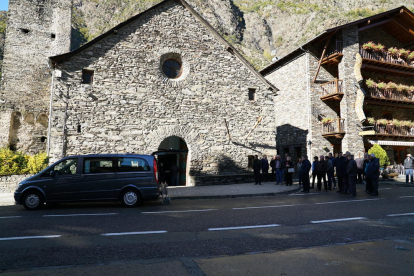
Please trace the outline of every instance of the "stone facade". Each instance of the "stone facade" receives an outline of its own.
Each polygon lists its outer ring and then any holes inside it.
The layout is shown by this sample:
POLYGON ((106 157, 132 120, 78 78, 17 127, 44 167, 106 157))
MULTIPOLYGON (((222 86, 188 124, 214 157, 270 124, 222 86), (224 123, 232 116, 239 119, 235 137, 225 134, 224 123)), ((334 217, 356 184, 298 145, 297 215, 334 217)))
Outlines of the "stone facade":
POLYGON ((266 77, 270 82, 277 84, 279 89, 275 111, 276 137, 276 145, 279 154, 283 155, 287 153, 297 160, 302 154, 306 154, 310 151, 307 146, 310 139, 309 127, 310 123, 310 110, 309 106, 310 100, 310 89, 308 89, 309 81, 307 78, 309 69, 307 65, 308 54, 304 53, 300 53, 288 63, 275 70, 266 77))
POLYGON ((44 116, 48 116, 51 80, 51 70, 48 63, 48 57, 66 52, 70 50, 72 0, 10 0, 3 66, 0 95, 0 112, 2 120, 15 122, 12 128, 8 127, 11 123, 0 124, 1 141, 1 146, 7 145, 15 149, 21 149, 27 152, 35 152, 46 149, 44 137, 47 137, 47 124, 44 128, 44 116))
POLYGON ((19 183, 24 180, 28 178, 33 175, 11 175, 9 176, 0 176, 0 193, 13 193, 16 189, 19 183))
MULTIPOLYGON (((272 65, 262 70, 262 74, 272 83, 276 84, 281 91, 279 99, 276 103, 275 110, 285 110, 276 118, 278 129, 287 120, 301 131, 302 137, 293 139, 306 141, 307 151, 308 156, 325 155, 329 152, 348 151, 359 157, 371 146, 368 138, 359 135, 364 126, 358 114, 358 109, 356 104, 358 91, 362 94, 361 88, 365 89, 364 84, 358 82, 370 78, 376 81, 392 81, 398 84, 413 85, 414 79, 403 75, 373 72, 367 70, 355 69, 360 45, 369 41, 381 43, 387 47, 403 47, 402 43, 393 36, 377 26, 365 31, 358 31, 358 25, 349 25, 332 33, 330 39, 327 34, 323 39, 317 39, 297 49, 272 65), (321 101, 321 85, 334 80, 339 78, 344 95, 341 100, 321 101), (324 118, 335 118, 339 117, 344 120, 344 135, 328 137, 323 137, 321 121, 324 118), (324 64, 320 66, 317 78, 313 80, 318 68, 318 63, 327 40, 329 38, 328 51, 332 50, 332 46, 340 45, 342 55, 338 63, 324 64), (291 116, 286 110, 302 111, 295 116, 291 116), (309 114, 307 124, 301 119, 304 114, 309 114), (304 96, 309 93, 308 99, 304 98, 299 100, 300 95, 304 96)), ((360 109, 365 116, 380 119, 386 114, 392 114, 393 119, 414 121, 414 113, 412 108, 406 104, 400 105, 373 104, 367 105, 366 101, 360 109)), ((288 138, 296 136, 296 128, 286 129, 281 136, 285 139, 277 139, 277 148, 283 148, 292 143, 288 138)), ((399 155, 412 152, 414 148, 405 146, 399 147, 388 146, 384 148, 389 152, 390 159, 395 160, 392 156, 397 149, 399 155)), ((384 140, 400 139, 395 137, 390 137, 384 140)))
POLYGON ((62 77, 57 79, 54 91, 51 139, 51 156, 52 162, 66 155, 93 153, 124 153, 131 152, 149 154, 158 150, 162 142, 168 137, 175 136, 185 141, 189 150, 187 162, 187 185, 203 184, 211 182, 225 182, 229 179, 243 178, 249 173, 248 164, 249 156, 257 154, 275 155, 275 135, 276 125, 274 118, 275 89, 258 73, 200 17, 183 2, 166 1, 141 15, 97 41, 88 44, 77 53, 55 64, 55 68, 62 71, 62 77), (163 73, 162 64, 171 57, 182 64, 182 75, 176 79, 170 79, 163 73), (82 84, 82 73, 85 68, 93 72, 93 84, 82 84), (249 100, 249 92, 255 90, 255 100, 249 100))

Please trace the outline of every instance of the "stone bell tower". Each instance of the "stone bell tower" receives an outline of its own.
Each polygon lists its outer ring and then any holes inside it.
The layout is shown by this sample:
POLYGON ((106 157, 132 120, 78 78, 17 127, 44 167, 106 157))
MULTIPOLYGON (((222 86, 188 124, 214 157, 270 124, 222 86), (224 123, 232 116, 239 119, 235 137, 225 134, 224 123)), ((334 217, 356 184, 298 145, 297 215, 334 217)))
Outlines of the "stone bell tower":
POLYGON ((36 152, 45 149, 47 134, 50 85, 51 85, 51 71, 48 64, 48 57, 58 55, 70 51, 72 8, 72 0, 9 0, 8 22, 7 26, 0 95, 0 147, 8 146, 14 149, 20 149, 27 152, 36 152))

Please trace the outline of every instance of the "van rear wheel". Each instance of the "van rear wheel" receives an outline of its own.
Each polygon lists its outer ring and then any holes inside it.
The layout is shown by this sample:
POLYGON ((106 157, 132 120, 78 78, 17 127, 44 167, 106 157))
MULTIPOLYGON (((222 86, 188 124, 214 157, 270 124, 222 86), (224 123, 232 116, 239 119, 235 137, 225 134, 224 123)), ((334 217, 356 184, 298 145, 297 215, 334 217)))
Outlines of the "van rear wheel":
POLYGON ((43 205, 44 203, 44 199, 42 194, 38 191, 30 191, 24 194, 22 203, 25 209, 30 210, 35 210, 40 209, 43 205))
POLYGON ((127 189, 122 193, 121 200, 123 205, 130 208, 135 207, 139 205, 141 201, 141 197, 138 191, 134 189, 127 189))

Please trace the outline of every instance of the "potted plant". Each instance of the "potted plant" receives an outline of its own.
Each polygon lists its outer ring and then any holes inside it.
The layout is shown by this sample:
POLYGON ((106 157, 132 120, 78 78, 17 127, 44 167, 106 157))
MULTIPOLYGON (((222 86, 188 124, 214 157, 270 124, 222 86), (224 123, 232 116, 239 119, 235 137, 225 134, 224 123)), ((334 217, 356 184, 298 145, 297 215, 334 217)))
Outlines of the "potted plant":
POLYGON ((391 123, 397 127, 401 127, 402 125, 402 121, 395 119, 394 119, 391 121, 393 122, 391 123))
POLYGON ((399 50, 397 49, 398 48, 392 47, 388 49, 388 53, 393 56, 397 56, 399 52, 399 50))
POLYGON ((386 119, 380 119, 375 122, 379 125, 384 126, 388 124, 390 122, 386 119))
POLYGON ((370 125, 374 125, 376 121, 373 117, 369 117, 368 119, 367 117, 367 121, 370 125))
POLYGON ((385 89, 387 86, 387 84, 383 82, 379 82, 381 83, 377 83, 377 88, 381 89, 385 89))
POLYGON ((385 50, 385 46, 380 43, 379 42, 376 46, 375 44, 374 50, 378 52, 383 52, 385 50))
POLYGON ((388 84, 387 82, 386 88, 389 89, 396 89, 398 87, 397 84, 396 84, 393 82, 389 82, 388 84))
POLYGON ((334 119, 329 117, 325 117, 327 118, 323 118, 321 122, 323 123, 321 124, 328 124, 332 122, 333 122, 334 119))
POLYGON ((407 58, 410 53, 410 51, 408 50, 403 49, 399 49, 399 53, 401 56, 402 57, 407 58))
POLYGON ((377 85, 376 84, 372 79, 367 79, 366 82, 367 87, 369 88, 373 88, 377 85))
POLYGON ((372 50, 376 49, 376 47, 375 43, 374 43, 371 41, 362 45, 363 49, 371 51, 372 50))
POLYGON ((412 51, 412 52, 408 54, 407 59, 410 60, 414 60, 414 51, 412 51))

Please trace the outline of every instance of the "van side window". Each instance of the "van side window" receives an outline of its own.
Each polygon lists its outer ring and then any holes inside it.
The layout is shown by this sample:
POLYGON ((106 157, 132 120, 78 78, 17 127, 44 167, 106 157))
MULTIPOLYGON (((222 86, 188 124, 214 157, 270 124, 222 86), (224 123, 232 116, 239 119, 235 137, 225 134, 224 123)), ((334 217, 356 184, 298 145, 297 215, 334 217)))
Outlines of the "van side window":
POLYGON ((76 158, 72 159, 67 159, 57 164, 41 176, 49 176, 51 171, 55 171, 56 175, 72 175, 76 174, 77 164, 78 159, 76 158))
POLYGON ((112 158, 99 157, 97 158, 84 158, 83 174, 87 174, 106 173, 110 173, 115 172, 115 168, 114 163, 112 158))
POLYGON ((146 171, 150 171, 150 166, 149 166, 147 161, 143 159, 139 158, 121 157, 123 158, 118 158, 118 171, 121 172, 131 172, 146 171))

